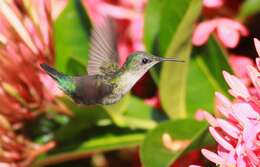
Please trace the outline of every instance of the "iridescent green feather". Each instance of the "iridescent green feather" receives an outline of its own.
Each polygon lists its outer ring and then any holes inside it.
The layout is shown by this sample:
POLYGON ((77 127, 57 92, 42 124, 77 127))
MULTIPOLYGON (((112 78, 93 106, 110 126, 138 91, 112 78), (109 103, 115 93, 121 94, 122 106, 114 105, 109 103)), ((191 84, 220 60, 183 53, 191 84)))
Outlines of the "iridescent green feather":
POLYGON ((58 78, 57 77, 57 81, 59 85, 59 87, 67 93, 72 94, 74 91, 75 93, 76 87, 76 86, 71 77, 67 76, 62 76, 58 78))
POLYGON ((43 69, 55 80, 56 80, 60 88, 61 89, 66 93, 70 95, 71 94, 75 92, 76 90, 76 86, 74 82, 72 77, 70 76, 64 75, 64 74, 59 72, 53 68, 49 66, 46 64, 41 64, 42 69, 43 69))

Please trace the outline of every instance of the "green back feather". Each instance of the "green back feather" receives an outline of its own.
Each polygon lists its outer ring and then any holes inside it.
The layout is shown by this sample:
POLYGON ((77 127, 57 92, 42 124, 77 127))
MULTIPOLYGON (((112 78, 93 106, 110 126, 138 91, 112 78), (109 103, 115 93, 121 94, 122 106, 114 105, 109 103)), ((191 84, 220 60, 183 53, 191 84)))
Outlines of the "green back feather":
POLYGON ((67 93, 72 94, 74 91, 75 93, 76 87, 76 86, 71 77, 67 76, 63 75, 65 76, 58 77, 57 80, 58 83, 61 89, 67 93))
POLYGON ((65 93, 70 94, 74 93, 76 90, 76 86, 73 80, 73 78, 62 73, 57 71, 57 70, 51 67, 46 64, 42 64, 40 65, 43 70, 50 76, 55 80, 56 80, 61 90, 63 90, 65 93))

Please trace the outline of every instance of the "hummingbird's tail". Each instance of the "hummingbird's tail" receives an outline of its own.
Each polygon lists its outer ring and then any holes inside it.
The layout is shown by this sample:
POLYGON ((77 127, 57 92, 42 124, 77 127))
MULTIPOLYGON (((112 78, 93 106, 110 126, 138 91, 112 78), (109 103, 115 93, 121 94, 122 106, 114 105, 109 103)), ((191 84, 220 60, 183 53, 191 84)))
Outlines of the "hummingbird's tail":
POLYGON ((50 76, 58 83, 60 89, 65 93, 69 95, 71 95, 75 92, 76 88, 76 86, 73 80, 73 78, 60 72, 59 72, 55 69, 51 67, 46 64, 40 64, 41 68, 50 76))

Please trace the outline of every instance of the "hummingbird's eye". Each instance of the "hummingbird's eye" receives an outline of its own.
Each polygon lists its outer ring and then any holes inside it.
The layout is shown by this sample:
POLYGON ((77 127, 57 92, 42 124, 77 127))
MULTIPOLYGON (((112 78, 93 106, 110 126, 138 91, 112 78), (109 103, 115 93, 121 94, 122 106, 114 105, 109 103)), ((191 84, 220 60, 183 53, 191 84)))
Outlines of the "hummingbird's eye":
POLYGON ((143 58, 142 61, 143 64, 146 64, 150 61, 146 58, 143 58))

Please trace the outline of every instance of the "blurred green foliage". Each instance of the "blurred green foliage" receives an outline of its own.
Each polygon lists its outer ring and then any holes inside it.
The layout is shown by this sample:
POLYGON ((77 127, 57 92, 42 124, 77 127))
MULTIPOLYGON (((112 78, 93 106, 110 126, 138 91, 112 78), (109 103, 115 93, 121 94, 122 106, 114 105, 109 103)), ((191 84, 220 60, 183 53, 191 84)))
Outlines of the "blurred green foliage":
POLYGON ((80 0, 70 0, 68 4, 54 24, 55 32, 55 41, 56 61, 55 59, 57 69, 64 72, 71 74, 84 74, 85 70, 85 64, 87 63, 89 36, 91 26, 90 21, 86 14, 84 7, 82 5, 80 0))
POLYGON ((238 17, 238 19, 242 21, 246 21, 246 19, 250 16, 254 15, 256 13, 260 12, 260 0, 245 0, 241 7, 240 6, 240 11, 237 17, 238 17))
MULTIPOLYGON (((213 142, 208 135, 207 130, 207 124, 204 122, 198 122, 192 119, 180 119, 178 120, 172 120, 162 123, 158 126, 152 131, 148 133, 145 139, 142 144, 141 151, 141 155, 142 161, 144 166, 155 167, 165 167, 169 166, 180 156, 192 150, 196 149, 201 148, 213 142), (184 143, 184 149, 178 150, 170 150, 166 148, 162 142, 162 138, 163 134, 169 134, 173 141, 181 141, 185 142, 185 140, 193 144, 187 144, 186 148, 184 143)), ((176 149, 178 146, 176 143, 176 149)))

